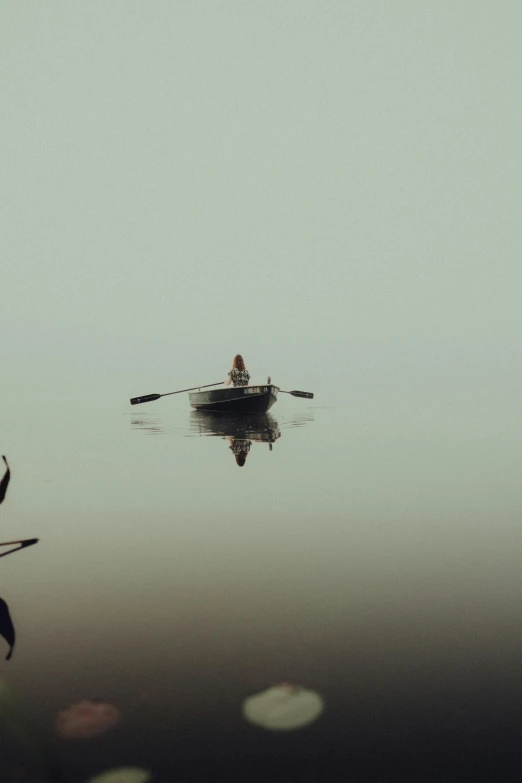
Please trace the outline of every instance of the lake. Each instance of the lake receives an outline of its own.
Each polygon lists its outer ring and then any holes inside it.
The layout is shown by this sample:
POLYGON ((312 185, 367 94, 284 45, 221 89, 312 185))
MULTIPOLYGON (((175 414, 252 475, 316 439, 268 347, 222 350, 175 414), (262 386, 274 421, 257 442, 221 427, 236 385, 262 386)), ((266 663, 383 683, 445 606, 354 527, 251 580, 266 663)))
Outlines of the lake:
MULTIPOLYGON (((164 781, 255 781, 289 782, 515 780, 522 774, 520 511, 520 428, 514 427, 509 409, 460 399, 407 399, 385 393, 346 404, 282 396, 268 414, 246 420, 192 413, 185 395, 133 407, 124 399, 26 399, 2 405, 0 449, 11 465, 11 481, 0 509, 1 541, 38 537, 39 543, 1 559, 0 597, 6 602, 17 635, 11 661, 0 661, 0 677, 14 688, 34 722, 48 734, 65 780, 75 783, 111 767, 133 765, 152 770, 164 781), (282 682, 319 693, 325 709, 309 726, 277 732, 248 722, 242 713, 243 700, 282 682), (65 706, 94 699, 114 705, 121 720, 102 735, 84 739, 60 737, 56 732, 57 715, 65 706)), ((1 780, 33 780, 24 751, 8 732, 2 734, 1 780)), ((0 653, 10 649, 0 638, 0 653)))

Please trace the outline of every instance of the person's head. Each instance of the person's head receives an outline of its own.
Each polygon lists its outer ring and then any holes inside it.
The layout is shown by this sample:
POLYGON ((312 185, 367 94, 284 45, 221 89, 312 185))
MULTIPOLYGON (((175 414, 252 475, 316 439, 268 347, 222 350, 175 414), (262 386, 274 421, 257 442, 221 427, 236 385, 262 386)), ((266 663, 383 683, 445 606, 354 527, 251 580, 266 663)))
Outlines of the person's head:
POLYGON ((236 464, 240 467, 244 466, 246 461, 246 458, 248 454, 248 452, 240 452, 233 455, 235 456, 236 464))
POLYGON ((240 370, 244 370, 245 366, 243 358, 240 354, 238 354, 234 357, 233 364, 233 368, 240 370))

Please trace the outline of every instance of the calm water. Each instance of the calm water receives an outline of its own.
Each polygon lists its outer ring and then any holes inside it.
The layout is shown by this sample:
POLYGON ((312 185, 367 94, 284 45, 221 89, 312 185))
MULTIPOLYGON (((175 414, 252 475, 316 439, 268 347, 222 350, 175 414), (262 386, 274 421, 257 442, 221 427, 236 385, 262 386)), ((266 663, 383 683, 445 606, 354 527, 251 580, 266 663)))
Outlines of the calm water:
MULTIPOLYGON (((0 676, 15 687, 37 722, 52 734, 58 710, 81 699, 100 699, 116 705, 123 715, 120 724, 99 739, 53 741, 67 781, 76 782, 109 767, 133 764, 153 769, 174 781, 250 780, 267 782, 515 780, 522 774, 521 552, 520 427, 515 428, 510 410, 459 400, 410 402, 385 396, 338 407, 282 396, 269 415, 243 420, 192 413, 184 396, 131 408, 125 400, 25 400, 3 405, 0 451, 11 461, 12 478, 0 511, 1 541, 38 536, 40 543, 1 559, 0 595, 8 605, 17 636, 12 660, 0 662, 0 676), (282 681, 317 690, 325 701, 325 712, 309 727, 289 733, 270 732, 244 722, 240 706, 246 697, 282 681)), ((17 745, 2 734, 3 780, 24 762, 17 745)))

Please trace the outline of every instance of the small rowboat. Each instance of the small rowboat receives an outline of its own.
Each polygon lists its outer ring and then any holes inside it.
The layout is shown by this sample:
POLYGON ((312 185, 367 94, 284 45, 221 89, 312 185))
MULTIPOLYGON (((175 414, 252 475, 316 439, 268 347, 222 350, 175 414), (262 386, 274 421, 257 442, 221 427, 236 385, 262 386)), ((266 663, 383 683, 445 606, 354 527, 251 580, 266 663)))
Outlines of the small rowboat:
POLYGON ((189 392, 189 401, 191 406, 197 410, 221 412, 254 413, 263 413, 270 409, 277 400, 279 387, 271 385, 234 387, 230 388, 189 392))
POLYGON ((223 381, 202 386, 188 388, 164 394, 155 393, 141 396, 130 399, 131 406, 154 401, 166 396, 188 392, 194 392, 189 395, 189 400, 192 407, 198 410, 203 410, 220 412, 259 413, 266 412, 277 400, 277 396, 279 392, 308 399, 314 399, 314 393, 296 390, 285 391, 272 384, 269 376, 267 385, 237 387, 208 391, 201 391, 207 388, 223 384, 223 381))

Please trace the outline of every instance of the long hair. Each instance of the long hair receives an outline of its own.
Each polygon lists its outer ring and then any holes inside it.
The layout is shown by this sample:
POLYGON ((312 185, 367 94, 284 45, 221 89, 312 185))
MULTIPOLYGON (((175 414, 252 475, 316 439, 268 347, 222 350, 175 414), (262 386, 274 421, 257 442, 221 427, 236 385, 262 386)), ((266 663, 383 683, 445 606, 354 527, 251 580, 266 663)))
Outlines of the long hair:
POLYGON ((248 452, 241 452, 234 455, 237 465, 241 467, 244 466, 248 452))
POLYGON ((240 354, 238 354, 234 357, 233 364, 233 368, 240 370, 245 370, 245 366, 243 358, 240 354))

